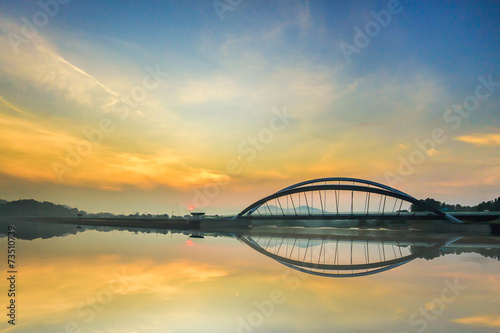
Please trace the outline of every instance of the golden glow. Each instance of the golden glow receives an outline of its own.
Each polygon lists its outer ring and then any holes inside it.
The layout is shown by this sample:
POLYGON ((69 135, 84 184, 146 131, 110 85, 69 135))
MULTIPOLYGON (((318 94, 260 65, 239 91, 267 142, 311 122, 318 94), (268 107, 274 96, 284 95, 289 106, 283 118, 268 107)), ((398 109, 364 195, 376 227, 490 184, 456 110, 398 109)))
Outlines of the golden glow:
POLYGON ((464 142, 482 146, 499 146, 500 144, 500 134, 496 133, 487 133, 485 134, 480 134, 470 135, 460 136, 454 139, 464 142))
POLYGON ((107 189, 120 189, 121 185, 128 184, 147 188, 162 184, 175 187, 183 187, 206 182, 223 181, 227 176, 207 169, 190 167, 181 161, 173 152, 166 149, 152 154, 128 153, 117 151, 112 147, 104 145, 86 145, 91 147, 91 154, 87 156, 80 156, 80 160, 72 158, 83 138, 66 133, 72 129, 77 133, 77 126, 62 120, 56 123, 34 117, 27 117, 19 118, 9 114, 9 109, 28 114, 1 98, 5 107, 0 107, 0 125, 5 139, 0 142, 0 150, 2 154, 0 161, 0 172, 16 177, 38 181, 42 180, 46 181, 59 182, 51 165, 55 162, 61 163, 68 170, 62 177, 65 182, 75 185, 82 185, 107 189), (57 129, 57 123, 62 124, 65 130, 57 129), (67 164, 68 155, 72 160, 72 164, 67 164), (71 156, 68 149, 72 150, 71 156))
POLYGON ((482 315, 470 317, 466 317, 453 320, 453 322, 455 322, 464 325, 475 327, 500 327, 500 316, 496 314, 493 314, 489 315, 482 315))

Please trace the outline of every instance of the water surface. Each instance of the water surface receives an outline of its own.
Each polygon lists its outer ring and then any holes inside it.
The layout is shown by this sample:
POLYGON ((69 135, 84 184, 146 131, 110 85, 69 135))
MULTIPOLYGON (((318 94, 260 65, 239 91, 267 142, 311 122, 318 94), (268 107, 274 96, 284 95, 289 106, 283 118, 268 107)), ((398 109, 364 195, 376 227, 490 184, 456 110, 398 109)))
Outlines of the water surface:
MULTIPOLYGON (((9 325, 4 314, 0 332, 425 332, 498 332, 500 328, 500 266, 497 255, 500 251, 495 245, 445 247, 383 272, 357 277, 323 277, 299 271, 257 251, 234 237, 210 234, 200 238, 189 237, 190 233, 133 231, 43 224, 23 224, 18 226, 17 255, 16 326, 9 325)), ((282 242, 278 252, 280 237, 261 235, 249 236, 264 248, 270 239, 267 249, 271 253, 290 253, 292 237, 282 242), (285 241, 289 249, 284 251, 285 241)), ((360 249, 369 248, 372 262, 379 256, 380 245, 374 242, 377 236, 364 246, 362 241, 355 241, 353 260, 364 260, 360 249)), ((334 256, 320 259, 319 250, 326 254, 337 239, 330 237, 309 247, 317 260, 333 260, 334 256)), ((412 248, 405 242, 394 248, 403 255, 427 246, 422 241, 412 248)), ((392 231, 378 232, 387 249, 395 245, 386 242, 392 231)), ((1 237, 2 262, 6 262, 7 238, 1 237)), ((307 248, 305 238, 301 238, 294 251, 307 248)), ((348 253, 348 236, 340 242, 348 253)), ((8 290, 8 281, 3 278, 1 290, 8 290)), ((7 292, 2 292, 4 308, 8 301, 7 292)), ((499 242, 494 237, 485 237, 486 242, 499 242)), ((429 245, 438 241, 429 235, 429 245)))

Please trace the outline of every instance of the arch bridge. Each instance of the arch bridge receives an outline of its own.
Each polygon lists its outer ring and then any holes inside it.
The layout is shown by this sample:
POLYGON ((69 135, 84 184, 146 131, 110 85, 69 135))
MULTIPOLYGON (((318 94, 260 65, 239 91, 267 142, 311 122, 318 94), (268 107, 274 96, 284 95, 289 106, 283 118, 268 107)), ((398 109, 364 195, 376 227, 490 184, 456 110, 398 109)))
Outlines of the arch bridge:
POLYGON ((363 179, 343 177, 330 177, 310 180, 291 185, 278 191, 255 202, 240 212, 235 218, 272 219, 292 218, 299 219, 331 219, 392 218, 409 217, 417 215, 411 212, 411 206, 416 205, 420 211, 418 217, 447 220, 453 223, 461 223, 461 221, 450 215, 422 202, 408 194, 383 184, 363 179))

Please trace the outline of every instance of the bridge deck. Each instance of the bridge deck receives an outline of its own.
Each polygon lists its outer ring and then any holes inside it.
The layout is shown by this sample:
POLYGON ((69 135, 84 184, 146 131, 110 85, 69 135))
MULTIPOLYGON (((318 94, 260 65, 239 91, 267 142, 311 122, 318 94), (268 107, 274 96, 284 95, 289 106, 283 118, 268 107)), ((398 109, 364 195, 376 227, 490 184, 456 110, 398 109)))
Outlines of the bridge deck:
MULTIPOLYGON (((240 217, 240 219, 262 220, 408 220, 412 221, 417 220, 447 220, 435 214, 426 212, 422 213, 418 212, 414 213, 402 212, 400 213, 372 214, 361 213, 347 214, 315 214, 285 215, 279 214, 258 216, 260 215, 244 216, 240 217)), ((456 213, 452 212, 448 214, 464 222, 489 222, 500 218, 500 212, 456 213)))

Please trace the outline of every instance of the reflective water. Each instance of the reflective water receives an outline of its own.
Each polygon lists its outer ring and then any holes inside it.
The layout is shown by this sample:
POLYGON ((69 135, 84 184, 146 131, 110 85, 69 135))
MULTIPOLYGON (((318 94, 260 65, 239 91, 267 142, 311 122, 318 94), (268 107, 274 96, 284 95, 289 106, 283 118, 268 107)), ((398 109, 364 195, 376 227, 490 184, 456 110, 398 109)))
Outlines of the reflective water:
MULTIPOLYGON (((153 232, 148 233, 137 231, 44 224, 21 224, 17 226, 16 255, 16 326, 8 324, 6 314, 0 324, 1 332, 428 332, 498 332, 500 328, 500 240, 493 237, 411 234, 407 231, 382 231, 291 228, 285 231, 273 228, 242 232, 195 233, 153 232)), ((2 277, 1 284, 3 310, 7 313, 9 281, 2 277)), ((0 242, 2 264, 7 262, 7 237, 1 237, 0 242)), ((7 234, 7 225, 2 225, 2 234, 7 234)), ((3 264, 2 274, 7 275, 7 267, 3 264)))

